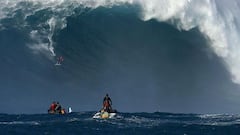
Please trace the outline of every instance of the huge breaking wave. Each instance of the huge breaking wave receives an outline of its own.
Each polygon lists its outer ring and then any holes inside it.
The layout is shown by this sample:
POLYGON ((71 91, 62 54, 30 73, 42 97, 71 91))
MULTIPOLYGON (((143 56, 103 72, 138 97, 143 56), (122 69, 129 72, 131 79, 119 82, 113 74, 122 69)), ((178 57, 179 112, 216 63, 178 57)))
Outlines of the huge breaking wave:
MULTIPOLYGON (((137 5, 140 7, 140 17, 144 20, 156 19, 160 21, 164 21, 172 24, 180 30, 189 30, 197 27, 206 38, 208 41, 210 46, 215 53, 223 59, 226 66, 232 74, 233 82, 240 83, 240 64, 239 33, 239 20, 238 15, 240 12, 239 7, 240 3, 236 0, 227 1, 221 0, 215 1, 217 0, 182 0, 177 2, 174 0, 150 0, 152 1, 144 0, 95 0, 44 0, 5 0, 0 2, 1 7, 0 8, 1 12, 0 17, 1 19, 18 16, 20 15, 15 12, 21 9, 24 14, 21 26, 26 28, 28 24, 25 20, 30 16, 38 13, 43 10, 47 10, 56 14, 52 16, 45 15, 46 18, 36 25, 36 27, 42 27, 42 30, 32 30, 29 34, 31 38, 36 42, 28 46, 36 52, 43 51, 49 51, 53 57, 56 55, 54 51, 54 42, 52 39, 53 35, 60 29, 66 28, 66 17, 73 15, 76 8, 80 6, 92 9, 102 6, 111 7, 115 5, 120 5, 124 4, 137 5)), ((0 29, 4 29, 3 25, 0 29)))

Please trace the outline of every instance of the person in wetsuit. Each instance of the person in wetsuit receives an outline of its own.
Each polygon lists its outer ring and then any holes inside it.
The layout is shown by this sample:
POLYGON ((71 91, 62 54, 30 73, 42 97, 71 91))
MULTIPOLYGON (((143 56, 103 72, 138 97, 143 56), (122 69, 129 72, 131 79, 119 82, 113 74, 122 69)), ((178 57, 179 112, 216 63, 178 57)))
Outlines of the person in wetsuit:
POLYGON ((59 102, 56 103, 55 112, 60 113, 61 113, 62 108, 60 104, 59 103, 59 102))
POLYGON ((103 100, 103 109, 108 112, 111 112, 112 110, 112 106, 111 108, 112 104, 112 101, 110 97, 109 97, 107 93, 103 100))
POLYGON ((57 58, 57 64, 62 64, 62 63, 64 60, 62 56, 61 56, 57 58))

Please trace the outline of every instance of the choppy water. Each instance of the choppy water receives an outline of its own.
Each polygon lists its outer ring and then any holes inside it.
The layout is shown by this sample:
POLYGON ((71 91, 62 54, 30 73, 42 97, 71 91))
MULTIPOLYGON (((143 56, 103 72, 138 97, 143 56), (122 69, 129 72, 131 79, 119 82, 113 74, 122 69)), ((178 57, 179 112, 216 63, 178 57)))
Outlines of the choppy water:
POLYGON ((42 135, 71 134, 73 135, 78 134, 111 134, 122 135, 126 134, 133 135, 131 134, 154 135, 164 134, 187 135, 194 135, 199 134, 204 135, 208 134, 221 135, 231 134, 236 135, 240 133, 240 115, 214 114, 183 114, 161 113, 119 113, 117 117, 113 119, 92 119, 94 112, 79 112, 77 113, 62 115, 37 114, 29 115, 14 115, 0 114, 0 134, 4 135, 7 134, 42 135))

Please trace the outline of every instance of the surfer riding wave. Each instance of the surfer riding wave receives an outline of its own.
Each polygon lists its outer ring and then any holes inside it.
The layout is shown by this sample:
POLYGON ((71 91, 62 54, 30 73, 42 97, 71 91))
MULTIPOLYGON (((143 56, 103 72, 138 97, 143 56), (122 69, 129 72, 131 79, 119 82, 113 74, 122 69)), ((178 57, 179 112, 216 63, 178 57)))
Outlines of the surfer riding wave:
POLYGON ((59 56, 57 59, 57 61, 55 65, 61 65, 64 60, 62 56, 59 56))

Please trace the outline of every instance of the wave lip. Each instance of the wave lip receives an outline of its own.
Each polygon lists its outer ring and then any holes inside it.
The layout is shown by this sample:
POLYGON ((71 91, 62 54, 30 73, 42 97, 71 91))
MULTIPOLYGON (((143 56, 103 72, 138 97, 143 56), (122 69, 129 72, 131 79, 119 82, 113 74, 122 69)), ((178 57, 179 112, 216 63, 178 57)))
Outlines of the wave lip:
POLYGON ((233 77, 233 81, 240 84, 240 58, 240 41, 238 37, 240 36, 238 24, 239 26, 240 22, 237 16, 240 12, 238 6, 240 2, 233 0, 228 2, 232 4, 227 4, 223 1, 216 1, 204 0, 200 1, 184 0, 178 3, 172 0, 166 1, 158 1, 156 0, 151 2, 145 1, 140 1, 143 8, 143 19, 146 20, 152 19, 156 19, 160 21, 167 21, 171 23, 181 30, 188 30, 196 27, 199 29, 209 42, 210 47, 218 56, 222 58, 227 67, 231 73, 233 77))

